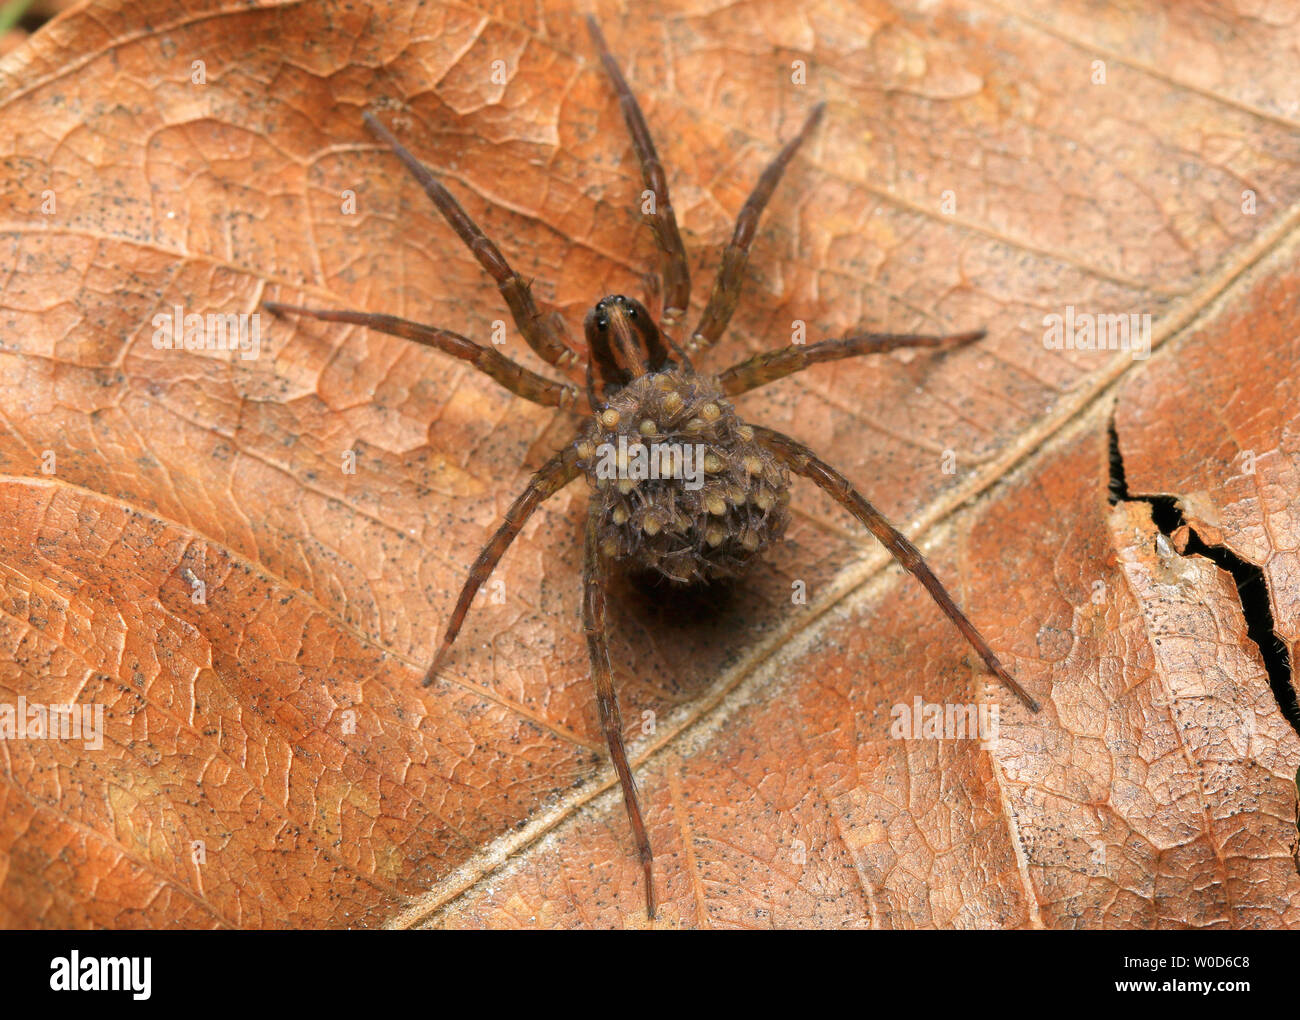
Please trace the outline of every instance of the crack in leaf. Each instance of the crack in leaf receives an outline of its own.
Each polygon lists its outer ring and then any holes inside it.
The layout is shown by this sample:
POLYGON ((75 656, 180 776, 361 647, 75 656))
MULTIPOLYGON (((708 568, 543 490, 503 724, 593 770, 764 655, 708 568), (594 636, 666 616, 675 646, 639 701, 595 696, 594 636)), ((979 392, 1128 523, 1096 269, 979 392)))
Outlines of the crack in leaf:
POLYGON ((1109 460, 1108 501, 1113 506, 1123 502, 1143 502, 1151 506, 1153 523, 1179 555, 1200 555, 1231 575, 1237 591, 1247 628, 1247 636, 1259 650, 1279 711, 1300 736, 1300 705, 1291 682, 1292 668, 1288 647, 1277 632, 1268 586, 1262 568, 1242 558, 1224 544, 1208 545, 1187 521, 1177 496, 1166 494, 1133 495, 1128 488, 1117 427, 1113 414, 1108 423, 1109 460))

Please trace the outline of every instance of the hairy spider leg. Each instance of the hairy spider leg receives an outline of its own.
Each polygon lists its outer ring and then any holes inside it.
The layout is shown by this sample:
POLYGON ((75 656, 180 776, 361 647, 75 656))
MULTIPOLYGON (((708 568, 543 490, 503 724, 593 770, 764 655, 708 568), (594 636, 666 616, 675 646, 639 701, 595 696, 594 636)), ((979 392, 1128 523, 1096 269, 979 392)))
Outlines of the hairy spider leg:
POLYGON ((687 354, 693 354, 715 343, 725 330, 738 304, 749 254, 761 215, 794 154, 819 123, 825 109, 825 103, 818 103, 811 111, 799 133, 787 143, 762 173, 755 187, 738 214, 733 236, 725 248, 709 299, 698 325, 686 343, 687 354))
POLYGON ((583 582, 584 586, 583 616, 601 724, 622 791, 626 809, 644 872, 647 915, 653 921, 656 912, 651 847, 637 797, 635 782, 627 757, 623 735, 623 726, 614 685, 607 633, 605 590, 608 578, 608 558, 599 550, 599 519, 595 512, 588 515, 584 548, 583 582))
POLYGON ((588 15, 587 26, 606 73, 614 89, 641 168, 644 186, 652 193, 653 208, 649 222, 663 257, 662 320, 666 326, 673 326, 684 316, 689 304, 691 284, 687 257, 671 203, 666 175, 640 107, 609 48, 595 18, 588 15))
POLYGON ((738 395, 794 374, 812 365, 909 347, 950 349, 982 339, 986 334, 983 329, 943 336, 871 333, 807 345, 793 344, 787 347, 757 354, 726 369, 717 377, 722 388, 727 395, 738 395))
POLYGON ((504 521, 478 555, 463 586, 439 647, 423 681, 425 686, 431 684, 443 665, 452 645, 462 626, 475 594, 492 573, 503 554, 520 532, 528 519, 544 501, 556 493, 581 473, 575 438, 535 473, 528 485, 507 510, 504 521))
POLYGON ((362 119, 372 133, 391 148, 419 183, 436 207, 480 264, 495 281, 525 341, 544 361, 565 371, 578 382, 583 376, 577 353, 567 342, 567 336, 562 317, 557 314, 543 316, 533 300, 528 282, 513 270, 496 245, 489 239, 427 167, 398 141, 396 137, 371 113, 365 112, 362 119))
MULTIPOLYGON (((622 735, 622 723, 615 690, 607 637, 605 589, 609 562, 598 550, 598 519, 591 513, 587 524, 584 557, 584 620, 602 730, 623 791, 626 808, 644 870, 648 918, 654 919, 655 909, 651 848, 637 799, 635 786, 622 735)), ((505 521, 480 552, 463 587, 436 656, 424 679, 425 686, 430 684, 441 669, 476 593, 536 508, 580 474, 576 446, 572 441, 536 473, 528 486, 507 511, 505 521)))
POLYGON ((433 348, 469 363, 514 394, 542 406, 585 410, 585 397, 577 387, 550 380, 505 357, 493 347, 483 346, 457 333, 384 314, 342 310, 325 310, 268 301, 262 304, 275 315, 287 313, 306 316, 324 321, 356 324, 380 332, 401 337, 433 348))
POLYGON ((917 549, 834 468, 820 459, 806 446, 780 432, 759 426, 753 426, 757 439, 793 472, 810 479, 843 506, 871 531, 902 567, 910 572, 925 588, 940 608, 958 628, 995 676, 1032 711, 1037 712, 1040 706, 1004 668, 977 630, 957 606, 947 591, 928 566, 917 549))

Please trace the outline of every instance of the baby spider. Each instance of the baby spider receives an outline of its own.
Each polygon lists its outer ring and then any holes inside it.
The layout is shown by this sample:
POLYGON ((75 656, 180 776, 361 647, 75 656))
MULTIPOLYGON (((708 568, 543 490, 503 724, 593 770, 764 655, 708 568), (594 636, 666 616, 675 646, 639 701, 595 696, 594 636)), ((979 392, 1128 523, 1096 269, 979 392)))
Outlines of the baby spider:
MULTIPOLYGON (((545 361, 568 375, 570 383, 554 382, 463 336, 385 314, 313 309, 266 301, 270 311, 360 325, 422 343, 469 362, 517 395, 544 406, 576 410, 591 416, 578 434, 538 470, 474 562, 424 682, 430 684, 448 655, 475 595, 538 506, 582 474, 592 489, 585 531, 583 616, 600 719, 642 862, 648 917, 655 917, 652 853, 625 748, 607 639, 606 588, 612 562, 659 575, 680 586, 732 577, 782 536, 788 522, 789 472, 809 478, 854 515, 923 586, 1001 682, 1034 712, 1039 706, 1008 673, 911 543, 837 471, 800 442, 779 432, 743 422, 728 399, 816 364, 905 347, 948 349, 982 339, 984 330, 945 336, 865 334, 761 353, 714 375, 696 373, 690 357, 717 341, 733 316, 760 215, 794 153, 819 123, 825 107, 820 103, 762 174, 740 212, 699 324, 681 347, 655 321, 642 302, 620 295, 604 296, 585 316, 586 358, 579 357, 558 314, 543 318, 525 282, 431 172, 368 112, 365 125, 397 155, 486 271, 496 282, 526 343, 545 361)), ((663 256, 661 320, 671 328, 689 306, 690 273, 665 177, 641 110, 594 20, 588 17, 588 30, 619 101, 646 187, 655 199, 649 222, 663 256)))

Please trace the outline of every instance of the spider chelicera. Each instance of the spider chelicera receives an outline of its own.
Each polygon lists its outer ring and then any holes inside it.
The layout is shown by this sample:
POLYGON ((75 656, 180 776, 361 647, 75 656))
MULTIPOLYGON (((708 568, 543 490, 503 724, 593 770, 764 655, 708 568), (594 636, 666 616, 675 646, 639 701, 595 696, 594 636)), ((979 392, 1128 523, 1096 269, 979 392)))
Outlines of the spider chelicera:
MULTIPOLYGON (((760 353, 715 375, 697 373, 691 359, 721 337, 737 305, 749 252, 761 214, 790 160, 823 117, 820 103, 765 170, 741 210, 698 326, 680 346, 639 301, 619 294, 603 297, 585 317, 586 357, 571 344, 560 315, 542 316, 527 285, 432 173, 369 112, 362 115, 367 128, 397 155, 500 289, 520 334, 534 352, 572 380, 565 384, 539 375, 488 347, 449 331, 382 314, 314 309, 266 301, 267 310, 359 325, 409 339, 467 361, 512 392, 537 404, 590 415, 586 427, 537 471, 471 567, 425 680, 429 685, 444 664, 475 595, 538 505, 583 474, 592 488, 584 541, 583 617, 601 721, 643 867, 648 916, 656 914, 651 850, 626 752, 607 639, 606 586, 614 562, 683 585, 732 577, 783 535, 788 520, 789 472, 809 478, 854 515, 923 586, 1001 682, 1034 712, 1039 706, 1006 670, 910 542, 837 471, 795 438, 740 420, 728 399, 824 362, 908 347, 947 349, 980 340, 984 330, 944 336, 869 333, 760 353)), ((690 273, 663 171, 641 110, 593 18, 587 28, 620 104, 653 206, 648 219, 663 257, 661 322, 670 331, 689 308, 690 273)))

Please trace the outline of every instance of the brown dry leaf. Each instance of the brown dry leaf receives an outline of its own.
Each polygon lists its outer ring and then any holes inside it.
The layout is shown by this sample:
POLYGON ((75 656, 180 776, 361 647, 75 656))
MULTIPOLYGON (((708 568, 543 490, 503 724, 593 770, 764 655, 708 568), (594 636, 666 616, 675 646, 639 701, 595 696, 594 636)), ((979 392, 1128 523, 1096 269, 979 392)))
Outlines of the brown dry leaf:
MULTIPOLYGON (((827 120, 788 173, 760 229, 741 311, 710 366, 788 342, 796 319, 814 340, 851 331, 988 327, 988 340, 942 358, 901 354, 822 367, 742 399, 742 414, 807 440, 924 546, 972 618, 1045 708, 1034 717, 1004 698, 930 601, 846 515, 801 483, 790 540, 708 614, 620 588, 614 604, 617 675, 652 836, 665 926, 1290 926, 1298 923, 1294 776, 1300 742, 1282 713, 1233 576, 1152 517, 1174 497, 1199 540, 1259 568, 1278 639, 1300 652, 1297 238, 1300 191, 1293 25, 1284 17, 1163 4, 1107 15, 1084 3, 750 3, 709 7, 675 1, 596 10, 657 137, 692 260, 697 313, 733 219, 760 169, 819 98, 827 120), (1044 315, 1150 313, 1154 356, 1046 347, 1044 315), (996 740, 891 739, 892 718, 918 698, 938 705, 1002 702, 996 740), (1110 422, 1114 421, 1129 493, 1108 504, 1110 422)), ((571 325, 604 292, 640 293, 656 254, 636 212, 640 176, 579 16, 565 5, 115 3, 74 9, 0 62, 0 272, 0 703, 104 705, 103 749, 65 740, 0 740, 0 923, 9 926, 645 925, 639 870, 596 722, 579 614, 581 484, 551 501, 515 545, 471 614, 445 681, 418 683, 471 559, 529 473, 573 428, 433 351, 360 329, 270 319, 260 357, 154 349, 155 314, 255 311, 264 298, 390 312, 486 338, 505 312, 493 287, 359 116, 378 109, 571 325)), ((505 352, 538 366, 512 332, 505 352)))

